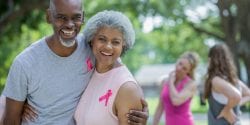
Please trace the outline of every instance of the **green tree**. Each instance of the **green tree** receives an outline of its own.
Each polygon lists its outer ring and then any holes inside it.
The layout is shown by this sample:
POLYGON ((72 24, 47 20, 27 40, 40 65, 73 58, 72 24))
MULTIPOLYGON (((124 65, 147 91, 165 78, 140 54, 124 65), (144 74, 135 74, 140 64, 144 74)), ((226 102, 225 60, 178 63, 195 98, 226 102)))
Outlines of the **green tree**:
POLYGON ((124 63, 126 63, 133 72, 140 68, 140 66, 144 64, 163 63, 172 63, 176 61, 180 54, 187 50, 191 50, 196 51, 201 54, 203 58, 206 54, 207 50, 207 46, 203 42, 207 35, 201 35, 194 30, 185 19, 184 9, 186 5, 185 2, 180 5, 178 1, 170 0, 130 0, 122 1, 112 0, 108 1, 96 0, 97 1, 86 0, 85 9, 87 18, 91 16, 98 11, 106 9, 111 9, 121 11, 127 15, 132 21, 134 25, 136 32, 136 42, 134 47, 132 51, 128 52, 123 59, 124 63), (161 24, 157 25, 150 33, 144 33, 142 30, 144 21, 149 17, 162 17, 161 24))
MULTIPOLYGON (((100 0, 84 0, 85 21, 97 12, 105 9, 121 11, 127 15, 131 20, 136 31, 136 42, 134 48, 123 57, 123 60, 133 72, 140 68, 141 64, 166 63, 170 63, 175 62, 179 55, 186 50, 190 50, 197 51, 201 57, 206 57, 208 48, 205 41, 206 39, 211 38, 226 42, 230 46, 235 56, 235 60, 238 61, 240 57, 247 68, 248 74, 248 79, 250 79, 250 60, 249 43, 250 39, 248 35, 249 26, 249 0, 220 0, 213 2, 214 1, 198 0, 124 0, 126 1, 110 0, 106 1, 100 0), (208 2, 218 8, 214 10, 210 8, 205 17, 201 17, 197 16, 198 21, 192 21, 187 13, 189 10, 197 12, 195 8, 202 7, 207 7, 208 2), (154 26, 151 32, 144 33, 143 30, 144 22, 149 18, 155 18, 160 17, 160 23, 154 26), (232 49, 234 46, 237 49, 232 49)), ((52 32, 52 30, 49 25, 45 23, 45 11, 48 6, 49 1, 27 0, 6 0, 6 2, 1 2, 0 5, 0 74, 0 85, 4 85, 7 73, 13 59, 17 54, 32 42, 43 36, 52 32)))
POLYGON ((15 56, 26 47, 33 41, 37 40, 38 38, 42 36, 44 30, 42 29, 48 29, 46 28, 41 28, 45 26, 40 22, 44 22, 44 11, 47 5, 48 5, 47 1, 41 1, 35 0, 31 1, 27 0, 6 0, 5 2, 1 2, 0 5, 0 60, 0 92, 3 87, 6 80, 7 74, 10 66, 15 56), (40 29, 40 31, 36 30, 40 29))

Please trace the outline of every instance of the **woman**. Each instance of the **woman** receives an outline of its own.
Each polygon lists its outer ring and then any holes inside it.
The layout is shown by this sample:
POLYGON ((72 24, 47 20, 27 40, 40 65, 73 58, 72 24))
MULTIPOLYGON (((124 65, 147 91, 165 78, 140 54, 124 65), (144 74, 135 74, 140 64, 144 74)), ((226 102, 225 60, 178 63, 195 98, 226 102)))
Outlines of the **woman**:
POLYGON ((196 86, 193 80, 194 80, 194 71, 197 65, 198 61, 198 56, 196 53, 192 52, 186 52, 179 58, 176 64, 175 70, 170 74, 168 78, 163 80, 161 93, 159 101, 153 121, 153 125, 158 125, 163 111, 165 112, 165 119, 166 125, 194 125, 192 114, 190 110, 190 106, 191 100, 196 91, 196 86))
POLYGON ((217 44, 211 48, 208 55, 209 59, 209 64, 205 85, 205 98, 208 99, 209 106, 208 117, 208 121, 209 125, 228 125, 235 124, 239 125, 240 123, 239 119, 240 111, 239 106, 244 104, 249 101, 250 101, 250 90, 246 87, 247 86, 238 79, 236 70, 235 66, 233 62, 232 56, 228 48, 225 44, 217 44))
POLYGON ((89 83, 78 104, 74 117, 77 125, 127 125, 128 118, 127 118, 126 114, 129 113, 129 109, 133 109, 142 110, 141 100, 139 99, 143 97, 143 93, 130 72, 125 65, 118 61, 121 55, 122 55, 129 49, 133 46, 135 38, 135 33, 133 29, 132 25, 128 18, 120 12, 112 11, 104 11, 98 13, 91 18, 89 20, 84 28, 84 32, 87 42, 89 42, 96 60, 95 66, 95 70, 89 83))

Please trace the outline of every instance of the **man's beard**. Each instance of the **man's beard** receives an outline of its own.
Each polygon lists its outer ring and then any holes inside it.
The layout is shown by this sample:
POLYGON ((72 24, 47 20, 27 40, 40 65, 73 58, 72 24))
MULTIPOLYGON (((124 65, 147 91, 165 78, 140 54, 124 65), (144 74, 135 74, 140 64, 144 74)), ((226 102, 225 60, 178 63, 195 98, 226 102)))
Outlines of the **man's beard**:
POLYGON ((64 47, 69 47, 67 48, 74 46, 76 42, 76 40, 75 39, 66 41, 67 40, 63 40, 60 36, 59 38, 60 42, 64 47))

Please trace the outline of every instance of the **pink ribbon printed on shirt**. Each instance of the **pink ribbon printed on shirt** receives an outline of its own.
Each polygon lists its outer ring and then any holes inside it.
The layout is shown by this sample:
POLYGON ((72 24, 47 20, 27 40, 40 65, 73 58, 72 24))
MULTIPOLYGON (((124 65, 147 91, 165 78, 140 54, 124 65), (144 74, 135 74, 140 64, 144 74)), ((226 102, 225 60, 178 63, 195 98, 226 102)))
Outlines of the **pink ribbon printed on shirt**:
POLYGON ((88 71, 92 70, 93 66, 92 62, 91 61, 90 57, 89 57, 86 62, 87 64, 87 71, 88 71))
POLYGON ((112 94, 112 90, 109 89, 106 93, 107 94, 102 95, 104 96, 99 97, 99 102, 103 101, 105 98, 105 105, 106 107, 109 99, 112 94))

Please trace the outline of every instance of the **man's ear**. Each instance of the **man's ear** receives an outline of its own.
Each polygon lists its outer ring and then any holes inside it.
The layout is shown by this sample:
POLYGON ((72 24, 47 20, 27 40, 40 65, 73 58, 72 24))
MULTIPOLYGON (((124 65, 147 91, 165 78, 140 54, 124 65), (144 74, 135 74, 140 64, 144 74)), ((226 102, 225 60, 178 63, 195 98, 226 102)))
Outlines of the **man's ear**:
POLYGON ((85 14, 83 10, 82 12, 82 24, 84 24, 85 20, 85 14))
POLYGON ((48 24, 52 23, 52 20, 51 13, 50 9, 47 9, 46 12, 46 19, 47 23, 50 23, 48 24))

